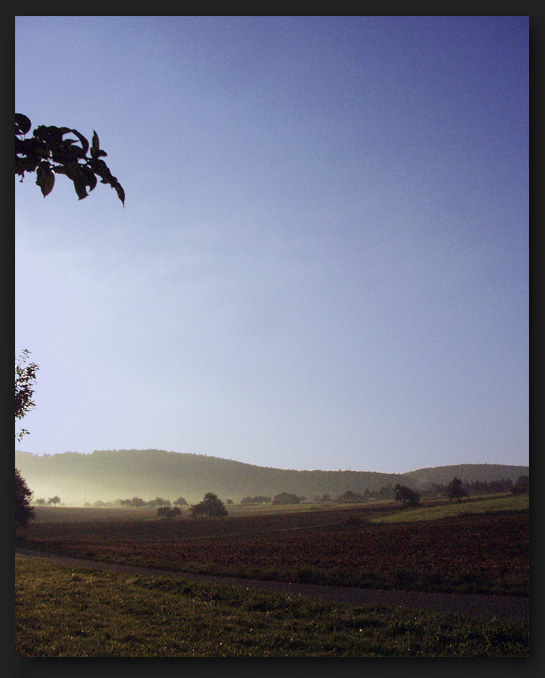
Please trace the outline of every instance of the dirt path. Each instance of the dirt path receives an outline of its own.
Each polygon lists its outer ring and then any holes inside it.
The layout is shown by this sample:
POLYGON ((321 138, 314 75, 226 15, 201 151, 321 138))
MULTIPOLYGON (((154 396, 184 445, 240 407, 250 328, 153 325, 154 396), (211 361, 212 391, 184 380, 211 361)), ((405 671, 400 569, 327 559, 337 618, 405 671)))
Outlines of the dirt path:
POLYGON ((95 561, 47 553, 42 553, 16 548, 16 555, 42 559, 75 567, 85 567, 110 570, 148 576, 158 576, 252 588, 306 596, 338 603, 399 606, 412 609, 436 612, 451 612, 478 618, 490 618, 494 616, 517 621, 529 621, 529 599, 522 597, 490 596, 486 595, 435 593, 368 589, 270 581, 168 571, 136 566, 95 561))

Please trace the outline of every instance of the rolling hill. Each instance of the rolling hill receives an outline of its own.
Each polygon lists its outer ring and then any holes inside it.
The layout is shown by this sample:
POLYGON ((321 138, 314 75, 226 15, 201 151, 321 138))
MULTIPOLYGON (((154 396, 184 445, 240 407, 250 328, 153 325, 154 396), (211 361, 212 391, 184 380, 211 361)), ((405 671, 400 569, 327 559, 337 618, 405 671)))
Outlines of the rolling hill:
POLYGON ((84 502, 111 501, 121 498, 141 497, 146 500, 161 497, 172 500, 182 495, 190 504, 200 501, 206 492, 213 492, 223 499, 229 498, 236 502, 246 496, 266 495, 271 497, 281 492, 289 492, 310 498, 325 494, 335 497, 349 490, 357 492, 376 491, 388 484, 405 484, 417 490, 431 483, 447 484, 455 476, 467 482, 510 479, 514 482, 521 475, 529 475, 529 467, 491 464, 468 464, 425 468, 401 474, 360 471, 287 470, 265 467, 209 456, 149 449, 145 450, 107 450, 84 454, 72 452, 41 456, 19 451, 15 452, 15 464, 33 492, 35 498, 59 496, 65 505, 83 506, 84 502))

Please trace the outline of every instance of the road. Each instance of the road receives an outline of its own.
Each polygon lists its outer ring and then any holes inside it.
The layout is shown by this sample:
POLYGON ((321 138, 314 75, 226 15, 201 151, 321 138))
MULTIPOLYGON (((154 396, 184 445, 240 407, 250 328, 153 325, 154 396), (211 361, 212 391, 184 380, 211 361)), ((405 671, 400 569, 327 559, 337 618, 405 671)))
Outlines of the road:
POLYGON ((128 565, 102 562, 16 548, 16 555, 41 559, 74 567, 84 567, 117 571, 148 576, 158 576, 183 579, 189 581, 215 583, 305 596, 335 603, 373 605, 400 606, 409 609, 436 612, 451 612, 476 618, 485 618, 499 617, 507 620, 522 621, 529 621, 529 598, 485 595, 383 590, 270 581, 168 571, 128 565))

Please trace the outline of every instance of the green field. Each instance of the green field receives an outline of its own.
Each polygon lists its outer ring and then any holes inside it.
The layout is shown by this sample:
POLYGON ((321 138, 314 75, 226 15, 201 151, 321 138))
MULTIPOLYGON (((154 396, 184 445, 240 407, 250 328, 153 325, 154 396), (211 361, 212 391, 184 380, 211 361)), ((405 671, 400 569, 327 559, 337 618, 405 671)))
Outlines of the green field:
MULTIPOLYGON (((219 519, 157 519, 156 512, 145 509, 83 509, 56 507, 38 508, 35 522, 26 533, 26 547, 91 559, 186 572, 217 574, 283 581, 405 590, 528 596, 529 586, 529 523, 528 498, 497 496, 459 502, 431 501, 419 509, 403 509, 391 502, 339 506, 255 507, 230 507, 230 516, 219 519)), ((400 609, 320 603, 284 594, 156 577, 125 575, 108 571, 77 569, 16 557, 16 655, 21 656, 398 656, 528 656, 528 624, 492 619, 486 621, 400 609)))
POLYGON ((425 613, 393 608, 331 604, 312 601, 296 596, 225 586, 174 581, 159 577, 144 577, 37 562, 28 558, 16 557, 16 656, 23 657, 423 657, 528 657, 528 630, 526 624, 505 622, 500 620, 478 621, 453 615, 425 613))
POLYGON ((424 501, 420 507, 408 508, 385 513, 371 519, 374 523, 386 523, 414 521, 428 521, 450 517, 455 517, 470 514, 476 514, 502 511, 520 511, 529 510, 529 494, 515 495, 510 494, 505 496, 489 496, 469 498, 464 498, 460 502, 454 501, 450 502, 442 501, 438 502, 424 501))

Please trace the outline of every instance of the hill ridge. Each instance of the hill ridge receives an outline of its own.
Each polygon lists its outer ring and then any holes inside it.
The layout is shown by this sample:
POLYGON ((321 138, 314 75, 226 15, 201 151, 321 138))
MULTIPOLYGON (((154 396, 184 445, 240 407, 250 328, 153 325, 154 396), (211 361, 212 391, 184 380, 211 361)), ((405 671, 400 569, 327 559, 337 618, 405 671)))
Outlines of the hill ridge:
POLYGON ((98 500, 107 501, 138 496, 148 500, 160 496, 172 500, 182 496, 191 503, 199 501, 207 491, 213 492, 224 499, 230 498, 237 501, 246 496, 266 495, 273 496, 283 491, 309 497, 326 494, 335 497, 349 490, 357 492, 376 491, 389 484, 403 483, 418 489, 429 483, 446 484, 455 476, 467 482, 510 479, 514 482, 521 475, 529 475, 529 467, 521 465, 485 464, 457 464, 423 468, 401 473, 343 470, 334 471, 283 469, 268 467, 207 455, 152 449, 122 450, 96 450, 91 453, 66 452, 42 455, 21 451, 15 452, 15 463, 36 497, 48 498, 57 494, 65 504, 83 505, 84 499, 92 503, 98 500))

